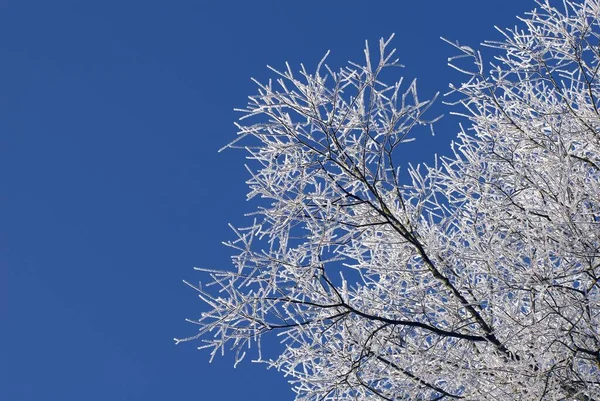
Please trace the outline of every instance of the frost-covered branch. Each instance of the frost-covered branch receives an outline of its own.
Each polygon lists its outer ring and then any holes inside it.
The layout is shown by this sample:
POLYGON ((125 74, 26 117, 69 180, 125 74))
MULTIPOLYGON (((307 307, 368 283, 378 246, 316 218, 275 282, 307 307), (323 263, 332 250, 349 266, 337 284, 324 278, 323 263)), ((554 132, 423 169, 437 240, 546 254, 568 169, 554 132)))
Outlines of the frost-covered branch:
POLYGON ((434 124, 436 117, 428 117, 433 100, 420 100, 415 82, 383 83, 382 72, 399 67, 389 40, 380 40, 377 55, 366 46, 364 61, 333 71, 323 58, 314 72, 272 69, 277 79, 261 85, 244 110, 237 139, 229 145, 248 151, 249 199, 258 198, 254 224, 234 229, 237 239, 227 244, 237 251, 232 270, 205 271, 209 283, 194 287, 209 309, 196 322, 201 328, 195 338, 214 354, 232 346, 239 362, 251 346, 258 347, 254 358, 290 375, 298 400, 380 399, 387 400, 600 400, 600 128, 598 71, 600 67, 600 1, 564 1, 559 8, 544 0, 512 30, 501 30, 505 40, 487 43, 497 54, 489 68, 478 51, 452 42, 459 54, 450 64, 466 74, 466 82, 453 86, 449 103, 468 126, 453 145, 453 156, 438 159, 432 167, 406 168, 401 153, 422 127, 434 124), (279 355, 264 355, 260 341, 277 332, 284 347, 279 355))

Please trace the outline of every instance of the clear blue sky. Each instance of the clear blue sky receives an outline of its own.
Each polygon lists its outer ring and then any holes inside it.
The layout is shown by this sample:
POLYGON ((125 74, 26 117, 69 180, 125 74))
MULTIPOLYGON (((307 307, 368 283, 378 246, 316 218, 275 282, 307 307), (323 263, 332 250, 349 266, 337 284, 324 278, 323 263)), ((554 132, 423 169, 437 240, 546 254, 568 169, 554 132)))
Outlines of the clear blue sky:
MULTIPOLYGON (((446 90, 448 81, 460 78, 445 65, 453 50, 439 39, 440 35, 473 46, 485 39, 499 39, 493 26, 513 26, 517 15, 534 6, 531 0, 400 1, 178 1, 130 1, 0 0, 0 399, 8 401, 203 400, 292 400, 285 377, 246 361, 233 370, 230 354, 209 364, 207 353, 196 351, 194 343, 173 346, 172 338, 192 335, 197 329, 183 320, 198 316, 203 307, 193 291, 181 283, 202 279, 191 267, 229 268, 230 250, 219 243, 232 237, 226 223, 244 223, 243 213, 253 208, 246 200, 244 155, 234 150, 218 154, 216 150, 234 138, 235 107, 243 106, 256 88, 249 78, 265 79, 270 76, 264 65, 282 66, 285 61, 313 66, 331 48, 330 64, 337 67, 349 59, 360 60, 363 43, 396 32, 395 44, 407 78, 418 78, 423 96, 446 90)), ((431 160, 433 151, 445 150, 456 131, 456 121, 448 120, 439 126, 435 137, 421 137, 409 151, 414 160, 431 160)))

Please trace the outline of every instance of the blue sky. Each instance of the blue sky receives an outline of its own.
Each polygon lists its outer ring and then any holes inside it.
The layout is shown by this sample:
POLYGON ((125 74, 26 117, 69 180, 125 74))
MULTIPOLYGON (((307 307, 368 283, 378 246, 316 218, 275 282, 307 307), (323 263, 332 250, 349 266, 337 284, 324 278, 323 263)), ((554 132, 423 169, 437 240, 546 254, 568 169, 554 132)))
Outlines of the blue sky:
MULTIPOLYGON (((238 151, 216 152, 235 136, 233 107, 243 107, 255 88, 249 77, 265 80, 271 75, 265 65, 282 66, 285 61, 313 66, 331 48, 330 65, 340 67, 347 59, 360 60, 365 38, 374 41, 393 32, 406 78, 418 78, 423 97, 446 90, 448 82, 461 79, 445 65, 453 49, 439 39, 440 35, 473 46, 486 39, 500 38, 493 26, 513 26, 517 15, 533 7, 533 1, 518 0, 404 1, 137 1, 50 1, 0 0, 0 236, 0 399, 10 401, 69 400, 292 400, 293 395, 282 375, 246 361, 234 369, 231 354, 208 363, 208 353, 196 350, 194 342, 175 346, 172 339, 194 334, 196 328, 183 320, 198 316, 203 307, 193 291, 181 283, 203 279, 192 267, 228 268, 231 254, 220 242, 233 238, 226 223, 244 223, 243 213, 253 209, 246 200, 244 154, 238 151)), ((409 148, 411 161, 431 160, 434 152, 443 152, 456 133, 456 120, 446 119, 438 126, 435 137, 423 136, 409 148)), ((437 112, 447 113, 440 103, 437 112)))

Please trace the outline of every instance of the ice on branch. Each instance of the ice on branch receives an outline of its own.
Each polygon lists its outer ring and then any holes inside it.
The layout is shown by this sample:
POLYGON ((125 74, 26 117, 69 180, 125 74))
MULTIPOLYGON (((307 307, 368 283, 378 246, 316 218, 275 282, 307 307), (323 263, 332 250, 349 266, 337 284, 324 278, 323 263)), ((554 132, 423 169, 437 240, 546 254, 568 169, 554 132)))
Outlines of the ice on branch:
POLYGON ((229 145, 248 151, 249 197, 259 199, 252 226, 234 229, 237 239, 227 244, 236 252, 233 269, 204 271, 205 285, 194 287, 209 308, 197 321, 201 331, 193 338, 214 354, 233 348, 238 362, 247 354, 289 375, 299 400, 600 400, 600 85, 600 4, 599 0, 542 2, 515 29, 503 30, 504 41, 487 43, 497 55, 489 65, 477 50, 451 42, 459 55, 449 62, 465 75, 466 82, 454 86, 448 102, 464 127, 453 145, 454 156, 440 159, 431 167, 411 168, 403 164, 404 143, 413 139, 418 127, 437 121, 427 112, 434 100, 419 99, 415 82, 384 82, 381 72, 398 66, 389 39, 380 41, 377 53, 365 46, 365 60, 334 71, 322 60, 315 71, 272 68, 275 80, 258 84, 258 92, 240 112, 239 137, 229 145), (280 355, 262 354, 261 341, 278 341, 283 343, 280 355))

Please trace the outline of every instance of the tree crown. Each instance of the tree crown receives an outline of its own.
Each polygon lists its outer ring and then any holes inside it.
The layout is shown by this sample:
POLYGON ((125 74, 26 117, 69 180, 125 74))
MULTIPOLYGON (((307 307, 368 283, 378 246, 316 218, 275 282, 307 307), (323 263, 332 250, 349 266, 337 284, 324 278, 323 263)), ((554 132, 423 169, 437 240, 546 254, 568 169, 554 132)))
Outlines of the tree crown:
POLYGON ((234 229, 237 239, 227 244, 237 250, 233 270, 204 270, 212 279, 206 286, 193 286, 211 309, 199 318, 200 333, 185 340, 200 339, 213 355, 231 345, 240 361, 251 344, 257 344, 256 359, 290 375, 299 400, 368 399, 399 400, 484 399, 600 400, 600 128, 598 72, 600 65, 600 1, 564 1, 560 9, 543 0, 522 22, 523 28, 503 31, 505 41, 486 43, 499 51, 489 70, 476 50, 453 43, 459 54, 450 64, 466 74, 466 82, 451 89, 459 99, 452 103, 456 113, 469 122, 453 145, 453 155, 421 168, 402 167, 399 151, 411 139, 416 126, 433 124, 437 119, 426 115, 434 99, 420 100, 414 82, 381 82, 382 71, 399 66, 388 40, 381 40, 375 56, 366 44, 364 64, 352 63, 336 72, 322 60, 314 72, 272 69, 277 79, 261 85, 244 110, 238 138, 229 145, 249 152, 249 198, 262 198, 252 226, 234 229), (274 359, 262 354, 260 344, 264 333, 278 332, 285 347, 274 359))

